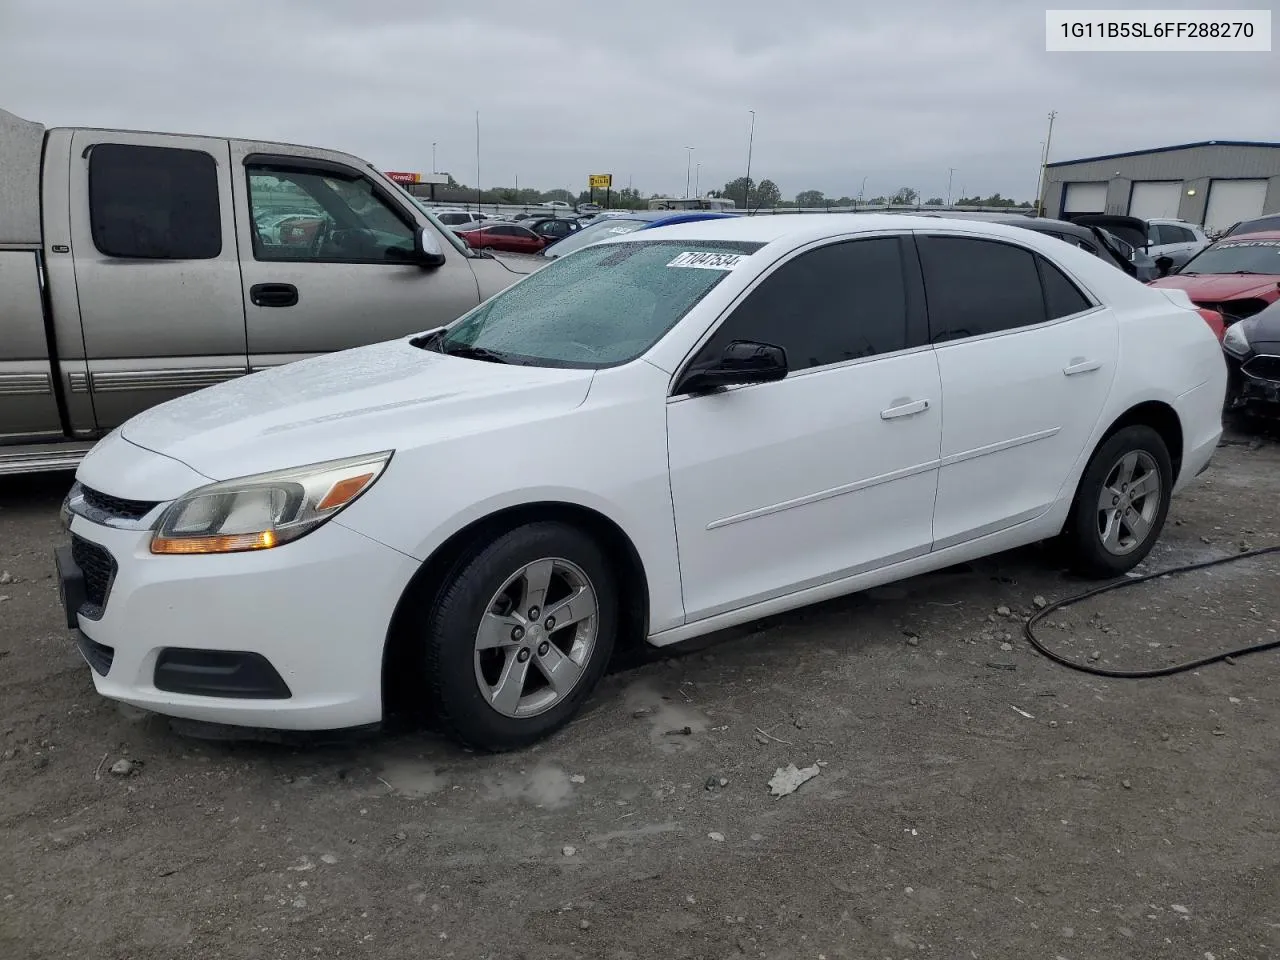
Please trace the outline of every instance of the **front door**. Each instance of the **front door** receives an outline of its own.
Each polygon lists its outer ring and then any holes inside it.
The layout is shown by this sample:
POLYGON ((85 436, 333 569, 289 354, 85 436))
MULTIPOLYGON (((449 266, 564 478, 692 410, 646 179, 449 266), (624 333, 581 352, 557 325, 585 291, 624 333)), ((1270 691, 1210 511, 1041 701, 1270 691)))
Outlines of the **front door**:
POLYGON ((719 354, 731 340, 747 339, 784 347, 791 373, 782 381, 732 388, 709 395, 672 395, 667 406, 669 461, 686 617, 691 622, 929 552, 942 417, 938 368, 918 310, 918 279, 907 269, 902 238, 882 236, 837 242, 804 251, 776 268, 739 302, 695 356, 694 363, 719 354))
POLYGON ((411 263, 416 221, 391 193, 356 168, 329 161, 253 154, 247 145, 233 143, 234 187, 239 209, 247 211, 239 226, 243 251, 243 308, 245 312, 250 367, 259 369, 326 352, 397 338, 450 322, 480 302, 476 279, 464 254, 442 240, 445 264, 431 269, 411 263))
POLYGON ((934 527, 935 549, 942 549, 1034 519, 1053 506, 1100 417, 1115 371, 1119 338, 1114 313, 1092 301, 1064 272, 1040 255, 1010 242, 955 236, 921 236, 918 241, 945 407, 934 527))
POLYGON ((149 406, 246 373, 246 338, 227 140, 126 132, 80 130, 72 138, 70 182, 71 232, 76 285, 87 363, 86 373, 70 377, 70 391, 90 393, 98 429, 108 431, 149 406))

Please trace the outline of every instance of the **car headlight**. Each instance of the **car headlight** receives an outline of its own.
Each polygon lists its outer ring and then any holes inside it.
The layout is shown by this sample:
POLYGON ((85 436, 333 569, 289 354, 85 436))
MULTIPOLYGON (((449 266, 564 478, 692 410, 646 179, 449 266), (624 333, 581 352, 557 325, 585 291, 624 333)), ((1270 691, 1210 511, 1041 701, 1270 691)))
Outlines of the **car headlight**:
POLYGON ((375 454, 344 459, 214 483, 194 490, 173 502, 163 515, 151 539, 150 551, 154 554, 213 554, 267 549, 295 540, 322 525, 359 497, 378 479, 392 456, 391 450, 375 454))
POLYGON ((1223 340, 1223 346, 1230 351, 1238 355, 1247 354, 1251 348, 1247 336, 1242 328, 1242 324, 1238 322, 1226 328, 1223 340))

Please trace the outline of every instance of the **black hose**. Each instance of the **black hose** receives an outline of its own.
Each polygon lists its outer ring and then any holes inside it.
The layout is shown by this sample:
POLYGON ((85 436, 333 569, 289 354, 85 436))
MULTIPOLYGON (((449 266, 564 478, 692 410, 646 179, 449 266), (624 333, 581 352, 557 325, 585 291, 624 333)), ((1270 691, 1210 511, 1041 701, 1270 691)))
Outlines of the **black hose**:
POLYGON ((1052 613, 1104 593, 1136 585, 1153 579, 1200 570, 1220 565, 1280 552, 1280 544, 1212 560, 1189 564, 1140 576, 1107 583, 1075 596, 1054 602, 1036 613, 1024 624, 1024 634, 1029 643, 1040 653, 1058 664, 1083 673, 1102 677, 1124 679, 1142 679, 1164 677, 1193 670, 1213 663, 1273 649, 1280 648, 1280 639, 1246 646, 1187 662, 1149 670, 1117 670, 1087 665, 1068 659, 1045 646, 1034 634, 1035 623, 1052 613))

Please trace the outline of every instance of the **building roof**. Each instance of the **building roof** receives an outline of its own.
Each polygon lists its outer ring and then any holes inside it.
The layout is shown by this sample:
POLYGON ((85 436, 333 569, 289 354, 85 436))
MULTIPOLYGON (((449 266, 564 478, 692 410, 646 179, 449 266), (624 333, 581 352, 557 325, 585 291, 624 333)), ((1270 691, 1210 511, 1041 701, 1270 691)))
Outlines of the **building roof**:
POLYGON ((1212 140, 1173 145, 1142 150, 1130 151, 1048 163, 1046 167, 1056 167, 1122 158, 1186 150, 1194 148, 1210 146, 1239 147, 1256 147, 1280 149, 1280 143, 1271 142, 1222 140, 1212 140))

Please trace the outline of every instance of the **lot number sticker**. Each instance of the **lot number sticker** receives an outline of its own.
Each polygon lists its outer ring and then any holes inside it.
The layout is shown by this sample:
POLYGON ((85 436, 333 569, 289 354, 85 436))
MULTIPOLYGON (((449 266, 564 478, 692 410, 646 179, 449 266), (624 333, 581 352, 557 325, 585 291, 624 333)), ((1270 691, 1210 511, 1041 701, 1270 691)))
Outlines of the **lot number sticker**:
POLYGON ((732 254, 697 252, 682 252, 666 265, 670 267, 674 267, 728 271, 732 270, 748 257, 743 254, 732 254))

